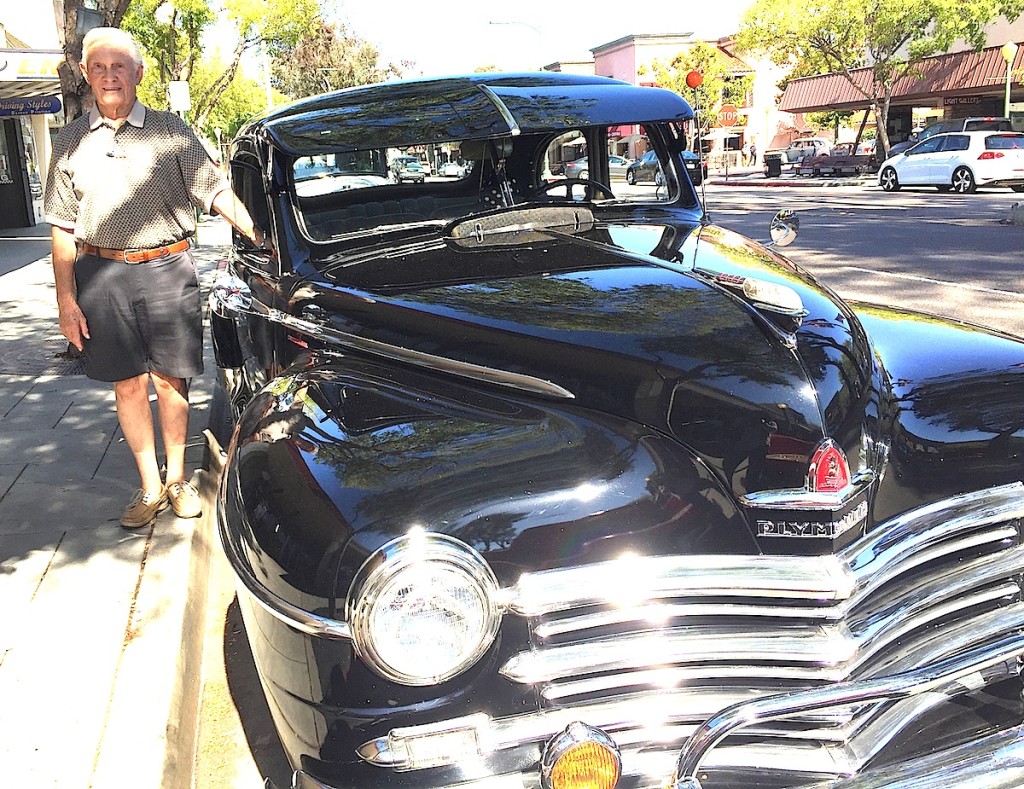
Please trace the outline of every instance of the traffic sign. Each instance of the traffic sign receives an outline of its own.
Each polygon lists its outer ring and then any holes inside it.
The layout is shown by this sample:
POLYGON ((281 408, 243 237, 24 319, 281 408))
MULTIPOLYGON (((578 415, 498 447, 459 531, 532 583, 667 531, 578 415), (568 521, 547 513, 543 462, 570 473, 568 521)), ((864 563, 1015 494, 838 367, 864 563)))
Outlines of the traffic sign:
POLYGON ((731 104, 726 104, 722 106, 717 115, 717 119, 720 125, 724 127, 731 127, 737 123, 739 116, 739 112, 735 105, 731 104))

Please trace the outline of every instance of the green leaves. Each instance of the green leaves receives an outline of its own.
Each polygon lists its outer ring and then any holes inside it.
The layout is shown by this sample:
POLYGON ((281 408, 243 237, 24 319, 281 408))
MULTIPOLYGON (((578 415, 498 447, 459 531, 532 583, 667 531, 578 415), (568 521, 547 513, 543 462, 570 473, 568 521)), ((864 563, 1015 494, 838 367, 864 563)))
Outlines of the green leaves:
POLYGON ((1024 0, 825 0, 797 4, 787 0, 756 0, 741 22, 738 43, 744 50, 764 54, 777 64, 792 67, 791 77, 831 73, 844 74, 864 95, 865 103, 875 103, 879 138, 888 150, 888 137, 885 132, 890 96, 896 81, 913 70, 920 60, 949 50, 955 41, 964 40, 980 50, 985 38, 985 27, 1001 15, 1013 20, 1024 13, 1024 0), (874 83, 866 93, 857 86, 851 75, 854 69, 871 67, 874 83))

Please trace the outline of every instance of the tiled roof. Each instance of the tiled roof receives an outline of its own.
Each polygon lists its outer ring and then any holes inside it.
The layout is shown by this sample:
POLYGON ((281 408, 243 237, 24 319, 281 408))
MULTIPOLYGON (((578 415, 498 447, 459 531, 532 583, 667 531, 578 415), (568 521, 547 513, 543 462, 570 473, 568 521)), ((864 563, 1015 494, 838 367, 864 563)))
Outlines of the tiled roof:
MULTIPOLYGON (((987 93, 1001 90, 1006 78, 1006 63, 1003 59, 999 47, 989 47, 978 52, 966 51, 941 55, 926 59, 920 63, 917 75, 900 78, 894 86, 892 98, 894 103, 923 102, 953 93, 957 95, 987 93)), ((871 75, 870 68, 853 70, 850 74, 861 91, 857 90, 846 77, 838 73, 795 79, 788 83, 780 102, 780 110, 791 113, 838 109, 853 109, 866 107, 869 101, 864 94, 870 95, 871 75)), ((1019 46, 1012 69, 1016 74, 1014 83, 1021 83, 1019 71, 1024 63, 1024 46, 1019 46)))

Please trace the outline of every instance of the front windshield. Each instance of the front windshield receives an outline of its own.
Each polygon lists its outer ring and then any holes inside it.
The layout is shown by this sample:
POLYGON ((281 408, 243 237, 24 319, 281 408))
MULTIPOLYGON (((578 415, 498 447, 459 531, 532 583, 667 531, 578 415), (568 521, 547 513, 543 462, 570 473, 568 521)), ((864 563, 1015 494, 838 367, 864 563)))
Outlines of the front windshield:
POLYGON ((305 234, 313 241, 327 241, 353 234, 368 235, 390 227, 417 225, 442 225, 481 212, 540 204, 586 203, 595 206, 637 203, 666 204, 676 200, 683 189, 695 201, 686 173, 677 173, 673 165, 664 166, 641 127, 598 127, 548 134, 532 134, 482 140, 436 142, 402 148, 376 148, 294 157, 291 167, 296 211, 305 234), (602 151, 598 157, 591 149, 602 151))

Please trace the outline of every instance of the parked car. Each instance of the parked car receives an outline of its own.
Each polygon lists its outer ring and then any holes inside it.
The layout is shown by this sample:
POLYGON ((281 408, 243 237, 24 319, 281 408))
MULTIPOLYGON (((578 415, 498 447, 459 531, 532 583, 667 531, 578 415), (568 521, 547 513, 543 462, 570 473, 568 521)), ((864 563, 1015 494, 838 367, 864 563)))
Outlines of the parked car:
POLYGON ((707 176, 707 161, 694 152, 689 150, 683 150, 682 155, 685 170, 689 175, 693 184, 696 186, 700 185, 707 176))
POLYGON ((397 174, 397 182, 402 183, 407 181, 421 183, 425 182, 428 171, 423 163, 418 160, 404 162, 400 167, 397 174))
POLYGON ((807 157, 827 154, 831 152, 831 144, 828 140, 818 137, 810 137, 793 140, 784 151, 784 155, 787 162, 798 162, 807 157))
MULTIPOLYGON (((567 177, 576 177, 586 179, 590 177, 590 170, 587 156, 582 158, 565 163, 563 173, 567 177)), ((624 178, 631 160, 625 158, 617 155, 608 155, 608 161, 609 173, 612 178, 624 178)))
POLYGON ((382 185, 388 182, 387 166, 379 152, 363 152, 359 154, 353 153, 306 156, 298 158, 292 167, 296 193, 304 197, 324 194, 351 189, 382 185))
POLYGON ((642 156, 628 165, 625 174, 626 182, 632 185, 644 181, 663 182, 663 177, 659 178, 661 171, 660 162, 657 151, 649 150, 642 156))
MULTIPOLYGON (((646 181, 653 181, 657 186, 661 186, 665 183, 664 174, 656 151, 652 150, 647 152, 639 159, 635 160, 628 165, 625 172, 626 183, 634 184, 646 181)), ((682 150, 681 155, 684 170, 689 174, 694 185, 699 185, 707 175, 707 163, 691 150, 682 150)))
POLYGON ((405 167, 408 163, 418 163, 422 165, 422 163, 418 156, 406 154, 404 155, 395 155, 390 162, 390 169, 397 181, 399 171, 405 167))
POLYGON ((457 162, 448 161, 441 165, 438 171, 439 176, 461 178, 467 174, 467 170, 466 166, 457 162))
POLYGON ((887 159, 879 172, 878 183, 885 191, 895 191, 904 186, 935 186, 940 191, 973 192, 980 186, 1007 186, 1018 192, 1024 192, 1024 134, 1011 132, 971 131, 933 135, 903 153, 887 159))
POLYGON ((230 149, 233 186, 273 245, 256 250, 239 237, 212 298, 214 351, 234 427, 222 444, 217 520, 258 674, 298 787, 751 787, 997 786, 1018 786, 1024 770, 1020 659, 1024 652, 1024 341, 954 320, 842 299, 784 256, 798 217, 782 211, 771 224, 772 249, 715 224, 681 168, 691 108, 678 93, 594 76, 550 73, 486 73, 352 88, 274 109, 242 129, 230 149), (396 183, 305 197, 293 188, 292 167, 302 157, 348 150, 394 152, 429 143, 456 148, 473 164, 473 179, 428 181, 413 192, 396 183), (602 150, 619 128, 641 125, 667 183, 651 191, 541 178, 565 140, 585 135, 589 150, 602 150))
POLYGON ((893 145, 888 152, 887 159, 907 150, 916 144, 925 140, 934 135, 942 133, 964 131, 1013 131, 1013 126, 1010 118, 985 116, 986 117, 970 117, 950 119, 935 122, 916 132, 912 132, 907 140, 893 145))

